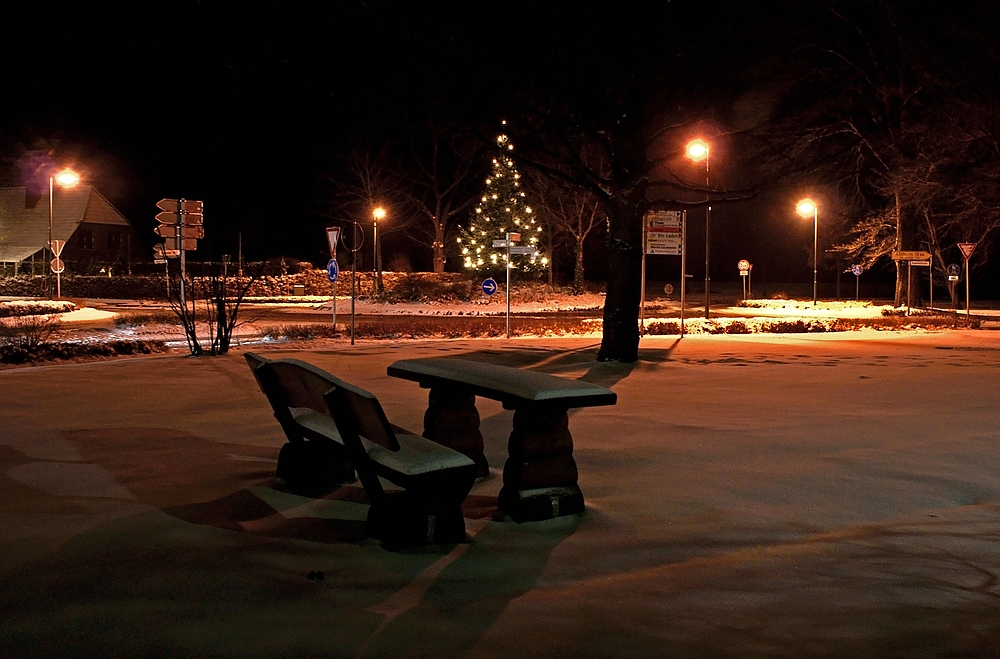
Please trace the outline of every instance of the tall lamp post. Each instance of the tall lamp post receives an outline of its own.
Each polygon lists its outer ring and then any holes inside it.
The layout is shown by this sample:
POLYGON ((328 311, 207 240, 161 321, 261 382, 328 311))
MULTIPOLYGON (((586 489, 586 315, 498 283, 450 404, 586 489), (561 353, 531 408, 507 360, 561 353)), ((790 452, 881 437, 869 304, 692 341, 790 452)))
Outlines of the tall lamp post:
POLYGON ((379 255, 379 247, 377 227, 378 221, 385 217, 386 211, 381 207, 376 207, 373 211, 373 269, 376 273, 376 284, 380 293, 382 289, 381 266, 379 255))
MULTIPOLYGON (((705 161, 705 184, 707 189, 710 184, 710 148, 708 143, 701 139, 693 139, 686 146, 686 155, 693 162, 705 161)), ((709 320, 710 312, 710 232, 711 204, 706 206, 705 232, 706 236, 705 243, 705 318, 709 320)))
POLYGON ((817 283, 818 241, 818 205, 812 200, 807 198, 798 202, 796 206, 797 213, 802 217, 807 218, 811 215, 814 221, 814 248, 813 271, 813 305, 815 306, 817 302, 817 283))
MULTIPOLYGON (((57 173, 49 176, 48 231, 48 248, 53 261, 56 257, 53 247, 53 216, 54 186, 57 182, 62 188, 70 188, 74 187, 79 183, 80 179, 79 175, 69 168, 65 168, 57 173)), ((52 265, 51 263, 47 273, 47 279, 48 299, 52 299, 52 287, 51 283, 52 265)))

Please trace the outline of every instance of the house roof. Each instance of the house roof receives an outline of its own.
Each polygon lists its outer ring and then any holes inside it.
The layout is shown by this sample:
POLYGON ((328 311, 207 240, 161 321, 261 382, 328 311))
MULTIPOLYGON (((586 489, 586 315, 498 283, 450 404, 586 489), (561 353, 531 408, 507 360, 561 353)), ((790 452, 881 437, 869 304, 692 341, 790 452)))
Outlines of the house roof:
MULTIPOLYGON (((46 247, 48 240, 48 227, 49 213, 48 200, 45 195, 31 208, 26 208, 26 189, 22 187, 0 188, 0 262, 18 262, 28 258, 46 247)), ((70 189, 55 188, 53 192, 52 227, 52 237, 57 240, 68 240, 82 223, 130 226, 128 220, 99 192, 91 186, 81 186, 70 189)))

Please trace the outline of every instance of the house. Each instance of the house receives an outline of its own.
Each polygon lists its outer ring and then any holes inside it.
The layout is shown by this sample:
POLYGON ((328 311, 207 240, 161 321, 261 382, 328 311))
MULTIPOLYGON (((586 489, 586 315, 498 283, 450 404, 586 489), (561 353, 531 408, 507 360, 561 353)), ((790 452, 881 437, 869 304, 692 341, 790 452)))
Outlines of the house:
MULTIPOLYGON (((94 274, 110 267, 112 271, 123 272, 129 270, 132 263, 149 260, 135 231, 127 219, 99 192, 91 186, 80 186, 69 189, 56 188, 53 192, 52 223, 52 238, 66 242, 60 257, 66 263, 66 271, 77 274, 94 274)), ((49 207, 47 193, 41 196, 29 195, 24 187, 0 188, 0 266, 3 272, 31 272, 44 273, 51 256, 46 248, 49 238, 49 207)))

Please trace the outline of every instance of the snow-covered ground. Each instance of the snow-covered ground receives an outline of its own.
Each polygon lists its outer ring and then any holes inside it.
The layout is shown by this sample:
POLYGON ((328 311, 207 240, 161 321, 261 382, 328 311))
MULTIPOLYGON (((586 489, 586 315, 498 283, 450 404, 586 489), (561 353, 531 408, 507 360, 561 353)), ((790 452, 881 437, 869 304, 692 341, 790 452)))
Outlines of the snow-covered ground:
POLYGON ((385 373, 400 358, 453 355, 529 368, 608 386, 618 394, 617 406, 573 411, 570 422, 587 510, 578 516, 521 525, 495 516, 512 415, 494 401, 478 401, 491 477, 478 483, 464 506, 470 543, 393 553, 358 537, 367 508, 357 484, 316 500, 290 495, 272 475, 283 434, 240 355, 197 359, 176 355, 0 371, 4 421, 0 439, 0 654, 15 657, 91 656, 591 657, 981 657, 1000 653, 1000 378, 1000 332, 957 330, 948 332, 646 337, 636 365, 596 364, 594 338, 451 341, 364 341, 355 346, 274 347, 267 354, 300 358, 377 393, 393 422, 420 429, 428 392, 385 373))

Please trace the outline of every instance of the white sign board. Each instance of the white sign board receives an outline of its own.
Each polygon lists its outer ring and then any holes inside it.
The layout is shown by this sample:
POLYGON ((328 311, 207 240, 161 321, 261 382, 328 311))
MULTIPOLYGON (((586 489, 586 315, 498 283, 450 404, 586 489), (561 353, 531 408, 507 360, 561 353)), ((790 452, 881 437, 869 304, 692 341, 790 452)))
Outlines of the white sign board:
POLYGON ((645 215, 646 225, 646 254, 655 255, 682 255, 682 213, 678 211, 650 211, 645 215))

